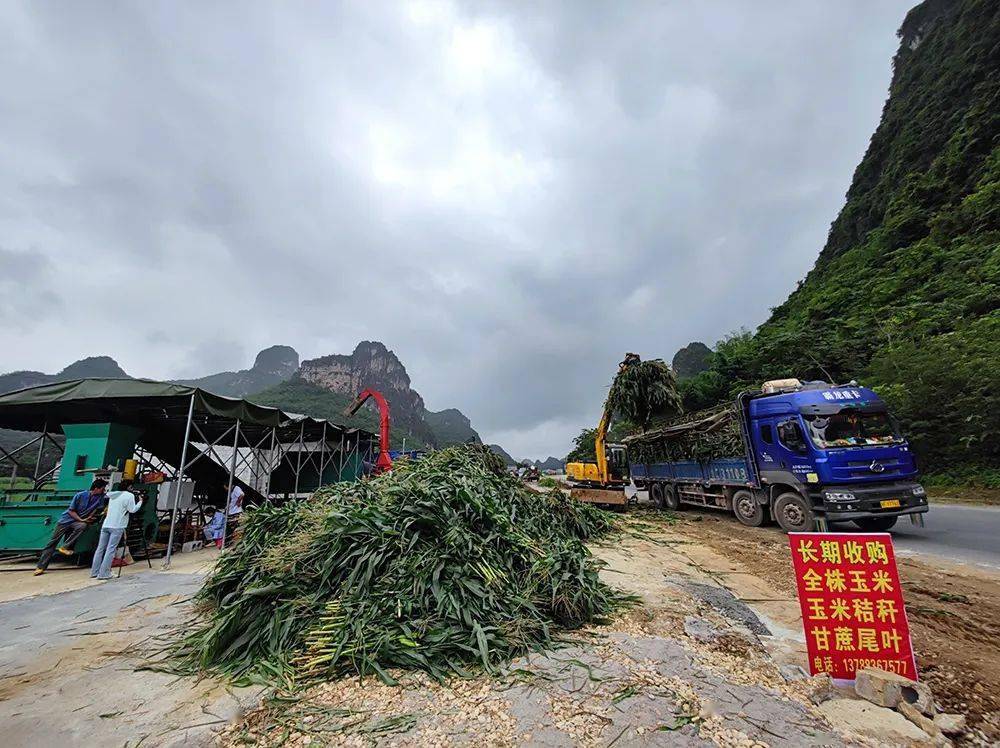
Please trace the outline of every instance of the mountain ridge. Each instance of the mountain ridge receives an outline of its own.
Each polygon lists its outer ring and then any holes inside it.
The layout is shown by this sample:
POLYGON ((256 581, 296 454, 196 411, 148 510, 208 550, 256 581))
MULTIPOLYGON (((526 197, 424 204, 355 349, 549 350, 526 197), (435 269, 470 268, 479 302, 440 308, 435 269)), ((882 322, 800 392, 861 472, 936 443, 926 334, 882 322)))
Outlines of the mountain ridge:
MULTIPOLYGON (((259 351, 251 368, 235 371, 218 372, 201 377, 171 380, 175 383, 198 387, 222 395, 247 398, 255 402, 327 418, 355 427, 378 431, 378 418, 372 407, 364 407, 353 417, 344 417, 343 412, 361 390, 368 387, 381 391, 390 403, 392 446, 411 448, 439 447, 471 441, 482 442, 467 416, 454 407, 435 412, 427 410, 422 397, 413 389, 404 365, 392 351, 379 341, 361 341, 351 354, 332 354, 300 362, 298 351, 288 345, 274 345, 259 351)), ((70 379, 98 377, 132 378, 110 356, 92 356, 73 362, 56 374, 25 370, 0 375, 0 393, 70 379)))
POLYGON ((738 332, 717 343, 708 370, 680 383, 688 410, 709 405, 769 379, 789 377, 843 381, 855 379, 876 390, 888 402, 925 471, 964 481, 964 476, 1000 476, 1000 339, 1000 56, 995 52, 1000 33, 1000 4, 983 0, 927 0, 909 11, 900 28, 889 93, 880 120, 812 270, 755 332, 738 332))
POLYGON ((118 364, 113 358, 104 355, 82 358, 68 365, 56 374, 47 374, 43 372, 31 370, 16 371, 0 374, 0 393, 13 391, 30 387, 62 381, 84 378, 131 378, 118 364))
POLYGON ((266 389, 290 378, 299 369, 299 356, 295 349, 286 345, 274 345, 259 351, 253 365, 248 369, 232 372, 221 372, 197 378, 171 380, 177 383, 199 387, 221 395, 241 397, 266 389))

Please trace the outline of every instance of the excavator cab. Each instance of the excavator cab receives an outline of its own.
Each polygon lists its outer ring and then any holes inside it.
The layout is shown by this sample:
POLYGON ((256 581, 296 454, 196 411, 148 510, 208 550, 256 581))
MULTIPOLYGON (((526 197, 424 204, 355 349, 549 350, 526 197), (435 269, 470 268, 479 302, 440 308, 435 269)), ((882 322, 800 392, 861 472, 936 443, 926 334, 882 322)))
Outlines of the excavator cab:
POLYGON ((627 481, 628 472, 627 465, 626 447, 622 444, 606 444, 606 450, 609 478, 610 482, 615 483, 623 483, 627 481))
POLYGON ((599 465, 592 463, 571 463, 566 466, 568 480, 575 485, 571 491, 571 497, 583 502, 615 506, 623 506, 628 502, 623 488, 628 479, 626 450, 624 445, 616 444, 606 444, 604 450, 606 467, 603 481, 599 465))

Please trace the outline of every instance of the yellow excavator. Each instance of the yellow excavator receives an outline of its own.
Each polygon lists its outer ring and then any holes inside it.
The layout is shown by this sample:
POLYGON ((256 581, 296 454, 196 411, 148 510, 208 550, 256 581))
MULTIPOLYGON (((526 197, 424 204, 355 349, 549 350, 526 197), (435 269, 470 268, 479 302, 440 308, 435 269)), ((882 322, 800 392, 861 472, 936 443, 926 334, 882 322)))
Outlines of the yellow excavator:
MULTIPOLYGON (((607 437, 613 414, 610 404, 606 401, 602 415, 596 430, 595 443, 596 463, 580 462, 567 463, 566 468, 567 480, 574 484, 570 494, 572 498, 589 503, 615 505, 625 505, 628 501, 623 487, 628 481, 627 459, 624 445, 607 443, 607 437)), ((629 353, 619 366, 619 372, 640 359, 636 354, 629 353)))

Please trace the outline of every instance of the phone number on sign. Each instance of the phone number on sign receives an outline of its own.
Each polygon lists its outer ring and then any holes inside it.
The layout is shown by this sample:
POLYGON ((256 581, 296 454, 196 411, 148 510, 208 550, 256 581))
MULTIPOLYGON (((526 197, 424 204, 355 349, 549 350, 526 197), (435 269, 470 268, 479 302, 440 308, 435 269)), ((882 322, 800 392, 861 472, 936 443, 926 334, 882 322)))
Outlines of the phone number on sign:
POLYGON ((846 669, 850 672, 855 672, 858 670, 866 668, 877 668, 890 672, 907 676, 912 677, 909 673, 910 664, 908 660, 898 659, 856 658, 847 658, 843 660, 846 669))

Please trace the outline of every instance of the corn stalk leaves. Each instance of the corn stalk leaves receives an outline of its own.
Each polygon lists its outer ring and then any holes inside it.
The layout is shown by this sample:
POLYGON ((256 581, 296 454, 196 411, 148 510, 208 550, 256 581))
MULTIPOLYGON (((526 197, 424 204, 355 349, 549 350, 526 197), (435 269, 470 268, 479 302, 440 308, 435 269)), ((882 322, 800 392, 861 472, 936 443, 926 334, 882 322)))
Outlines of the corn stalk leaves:
POLYGON ((612 516, 589 505, 574 502, 558 490, 538 495, 507 474, 501 461, 484 447, 464 446, 441 450, 370 481, 336 484, 279 507, 269 505, 247 513, 239 542, 224 554, 197 597, 199 615, 175 635, 167 666, 175 672, 213 671, 239 682, 279 682, 287 686, 322 677, 375 675, 389 682, 391 668, 420 669, 440 678, 478 666, 490 670, 523 653, 550 645, 560 632, 603 618, 623 600, 598 579, 599 565, 583 543, 612 529, 612 516))
POLYGON ((689 414, 667 426, 629 437, 624 440, 627 446, 630 460, 635 463, 652 463, 674 461, 692 461, 706 462, 717 459, 742 455, 745 451, 736 410, 730 405, 689 414))
POLYGON ((653 422, 675 418, 683 412, 681 396, 678 391, 676 377, 670 366, 660 359, 642 361, 638 355, 629 353, 621 364, 609 391, 607 404, 618 419, 623 419, 639 425, 644 432, 653 422))

